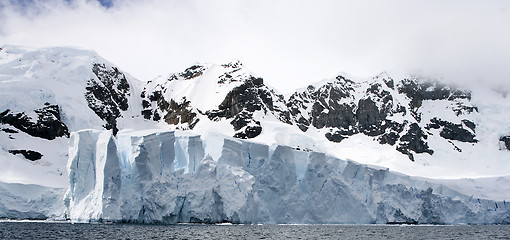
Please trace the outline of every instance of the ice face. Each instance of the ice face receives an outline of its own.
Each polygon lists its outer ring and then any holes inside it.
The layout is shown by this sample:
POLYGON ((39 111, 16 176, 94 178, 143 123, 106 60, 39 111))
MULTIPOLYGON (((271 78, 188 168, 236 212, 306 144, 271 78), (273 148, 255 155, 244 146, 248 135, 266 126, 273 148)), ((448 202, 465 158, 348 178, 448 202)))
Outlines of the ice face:
POLYGON ((323 153, 303 151, 280 145, 270 146, 258 143, 214 135, 209 137, 183 135, 179 132, 120 132, 116 138, 108 131, 85 130, 72 134, 69 164, 70 189, 69 198, 69 210, 72 221, 118 221, 148 223, 204 222, 209 223, 227 222, 240 223, 450 223, 510 223, 510 206, 504 201, 499 202, 476 198, 462 194, 435 181, 398 174, 383 168, 377 168, 331 157, 323 153))
POLYGON ((56 219, 61 220, 66 218, 65 211, 65 206, 62 200, 67 189, 62 188, 54 188, 31 184, 5 183, 0 181, 0 218, 3 219, 56 219))

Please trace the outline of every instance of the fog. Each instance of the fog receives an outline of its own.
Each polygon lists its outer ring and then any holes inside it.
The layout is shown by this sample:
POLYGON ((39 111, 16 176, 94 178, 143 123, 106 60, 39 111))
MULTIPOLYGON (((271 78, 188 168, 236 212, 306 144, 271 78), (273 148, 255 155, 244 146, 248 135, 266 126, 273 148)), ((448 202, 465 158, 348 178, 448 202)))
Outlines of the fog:
POLYGON ((384 70, 397 78, 408 74, 420 74, 459 83, 480 82, 496 85, 510 84, 510 30, 510 1, 471 1, 463 0, 441 1, 304 1, 234 0, 230 1, 182 0, 125 0, 121 1, 69 0, 0 0, 0 45, 9 44, 36 47, 59 46, 72 46, 93 50, 139 79, 146 81, 158 76, 181 71, 195 63, 223 63, 239 59, 251 70, 281 92, 288 92, 311 83, 333 77, 342 72, 362 77, 370 77, 384 70))

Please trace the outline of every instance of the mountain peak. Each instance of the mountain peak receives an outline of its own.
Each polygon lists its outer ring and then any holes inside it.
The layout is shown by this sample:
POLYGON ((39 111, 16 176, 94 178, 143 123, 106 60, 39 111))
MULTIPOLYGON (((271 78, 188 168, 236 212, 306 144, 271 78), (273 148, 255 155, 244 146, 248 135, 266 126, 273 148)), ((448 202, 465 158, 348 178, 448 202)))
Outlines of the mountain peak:
MULTIPOLYGON (((11 122, 13 115, 32 120, 15 125, 19 127, 37 125, 40 114, 36 111, 43 109, 46 102, 60 110, 57 119, 72 132, 83 128, 118 129, 150 127, 190 130, 200 133, 213 132, 240 138, 249 138, 271 144, 284 144, 296 148, 327 152, 343 158, 357 159, 370 163, 393 167, 402 171, 415 171, 410 167, 402 168, 401 164, 408 159, 437 166, 441 165, 434 159, 473 159, 477 152, 494 152, 493 165, 498 165, 505 156, 508 128, 500 111, 480 101, 475 106, 470 92, 450 85, 418 76, 396 79, 384 72, 368 79, 356 78, 342 73, 335 77, 309 86, 286 97, 266 85, 263 78, 252 73, 238 60, 222 64, 195 64, 179 72, 147 82, 143 87, 137 85, 135 80, 91 51, 63 48, 49 48, 32 51, 21 48, 6 46, 0 52, 0 81, 1 113, 6 111, 3 128, 14 138, 21 133, 10 133, 14 130, 25 133, 11 122), (392 156, 388 165, 386 161, 377 162, 381 148, 392 156), (366 149, 361 153, 352 148, 361 141, 362 145, 373 144, 373 151, 366 149)), ((499 96, 498 109, 508 109, 506 100, 499 96)))

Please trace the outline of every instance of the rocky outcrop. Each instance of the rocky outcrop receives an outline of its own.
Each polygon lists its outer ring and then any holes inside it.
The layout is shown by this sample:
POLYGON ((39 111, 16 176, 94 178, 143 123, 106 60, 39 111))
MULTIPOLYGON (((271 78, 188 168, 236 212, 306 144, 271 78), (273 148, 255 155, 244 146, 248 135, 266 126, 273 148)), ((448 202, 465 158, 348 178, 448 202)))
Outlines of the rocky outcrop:
MULTIPOLYGON (((0 123, 8 124, 32 136, 52 140, 58 137, 62 137, 64 136, 69 137, 69 132, 67 127, 61 119, 59 106, 46 103, 44 107, 39 109, 35 109, 34 111, 38 118, 34 120, 23 112, 13 113, 8 109, 1 113, 0 114, 0 123)), ((15 130, 7 129, 3 131, 14 133, 15 130)))
POLYGON ((162 119, 168 124, 186 126, 185 128, 189 129, 193 129, 199 120, 197 116, 198 113, 191 107, 190 102, 185 98, 181 99, 180 102, 173 99, 171 99, 168 101, 162 96, 161 91, 156 91, 147 97, 145 92, 142 93, 143 100, 142 101, 142 106, 144 109, 141 113, 145 119, 156 121, 160 121, 162 119), (152 106, 151 102, 155 103, 156 107, 155 110, 152 106))
POLYGON ((505 146, 507 150, 510 150, 510 135, 506 136, 504 136, 500 137, 499 142, 500 140, 503 144, 504 143, 505 146))
POLYGON ((353 135, 355 132, 348 129, 356 123, 354 110, 356 106, 353 102, 354 98, 351 94, 354 90, 356 83, 339 75, 334 82, 326 84, 317 88, 311 85, 304 92, 297 92, 291 95, 287 103, 292 118, 301 130, 306 131, 312 125, 317 128, 324 128, 326 127, 337 128, 353 135))
POLYGON ((251 76, 249 79, 245 80, 243 84, 233 89, 228 93, 223 101, 218 107, 218 109, 206 112, 206 115, 212 120, 223 118, 232 119, 230 122, 236 132, 235 137, 244 139, 256 137, 261 133, 262 129, 260 122, 254 119, 253 116, 254 112, 261 111, 265 114, 272 114, 281 121, 286 123, 290 123, 289 115, 287 111, 278 107, 276 104, 281 102, 284 106, 284 100, 283 96, 277 94, 266 86, 264 84, 262 78, 251 76))
POLYGON ((402 153, 407 155, 411 161, 414 161, 414 156, 410 151, 417 153, 427 153, 432 155, 435 152, 429 148, 426 140, 428 137, 416 123, 414 123, 409 126, 407 133, 403 135, 400 139, 400 143, 397 148, 398 151, 402 153))
POLYGON ((186 69, 180 73, 173 74, 166 80, 167 82, 157 83, 150 81, 147 84, 144 88, 141 94, 142 102, 142 109, 141 113, 144 118, 149 120, 158 121, 162 120, 171 125, 179 125, 178 128, 185 129, 193 129, 199 120, 198 116, 199 112, 193 108, 190 101, 185 97, 177 99, 165 97, 164 95, 168 91, 166 84, 168 82, 182 80, 187 81, 200 77, 207 68, 206 66, 199 65, 195 65, 186 69))
POLYGON ((419 108, 424 100, 447 100, 451 101, 457 99, 471 99, 471 92, 461 90, 436 81, 429 80, 423 81, 419 81, 416 79, 404 79, 399 83, 398 88, 399 93, 405 94, 411 101, 410 107, 415 108, 419 108))
POLYGON ((446 121, 441 120, 436 118, 430 120, 431 124, 428 124, 426 128, 441 129, 440 136, 446 139, 453 140, 458 140, 456 141, 475 143, 479 141, 475 137, 475 129, 476 125, 472 122, 468 120, 462 120, 462 124, 456 124, 446 121), (464 126, 468 128, 469 129, 465 129, 464 126))
POLYGON ((106 121, 105 128, 114 130, 113 131, 115 135, 118 131, 117 124, 117 119, 122 116, 121 111, 126 111, 129 107, 128 102, 128 98, 130 95, 130 86, 125 76, 118 68, 114 67, 108 68, 104 64, 94 63, 92 69, 97 78, 90 79, 87 83, 85 95, 88 105, 102 120, 106 121))
POLYGON ((36 151, 30 150, 9 150, 8 152, 14 155, 20 154, 24 156, 25 158, 29 160, 34 161, 41 159, 43 155, 40 153, 36 151))
MULTIPOLYGON (((174 125, 181 124, 187 124, 191 130, 198 121, 197 114, 192 111, 190 106, 190 102, 184 98, 180 104, 171 99, 169 104, 165 102, 164 108, 167 112, 165 116, 163 117, 166 123, 174 125)), ((156 117, 157 115, 153 116, 156 117)))
POLYGON ((180 77, 186 80, 188 80, 201 76, 206 69, 204 66, 199 65, 195 65, 188 68, 182 72, 176 75, 176 74, 171 75, 168 80, 173 81, 171 80, 176 80, 180 77))
MULTIPOLYGON (((433 150, 428 147, 426 135, 431 134, 421 127, 422 115, 421 108, 424 101, 450 101, 450 108, 457 116, 468 114, 477 111, 476 107, 470 105, 471 94, 467 91, 460 90, 431 80, 423 81, 416 79, 404 79, 395 84, 394 80, 383 73, 366 82, 355 82, 339 75, 334 81, 328 82, 321 86, 310 86, 304 90, 292 94, 287 103, 292 122, 303 131, 307 131, 310 126, 320 129, 329 129, 325 136, 329 141, 340 142, 352 135, 360 133, 376 138, 381 144, 397 145, 397 150, 409 156, 413 160, 413 153, 424 153, 433 154, 433 150), (395 116, 406 119, 409 113, 414 120, 395 120, 395 116)), ((426 128, 436 127, 441 129, 440 135, 448 140, 476 143, 475 132, 476 124, 464 118, 459 124, 436 121, 426 128)))

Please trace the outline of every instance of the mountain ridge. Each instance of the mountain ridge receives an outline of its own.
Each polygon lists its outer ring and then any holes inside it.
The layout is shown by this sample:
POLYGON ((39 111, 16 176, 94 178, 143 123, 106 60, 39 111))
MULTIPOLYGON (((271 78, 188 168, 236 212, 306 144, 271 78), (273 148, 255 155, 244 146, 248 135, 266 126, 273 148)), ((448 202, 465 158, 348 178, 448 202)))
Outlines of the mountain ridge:
MULTIPOLYGON (((428 176, 431 170, 415 171, 411 168, 425 169, 429 166, 441 165, 433 158, 456 158, 456 165, 463 159, 475 159, 470 154, 481 151, 490 151, 496 156, 486 164, 491 168, 506 168, 502 158, 507 157, 506 151, 510 127, 482 125, 479 120, 488 121, 471 100, 471 93, 436 81, 414 77, 395 80, 385 73, 360 81, 354 81, 340 75, 285 96, 265 84, 264 79, 250 71, 239 61, 222 64, 196 64, 179 73, 174 73, 144 83, 130 76, 92 51, 63 48, 52 48, 36 50, 25 50, 11 46, 3 46, 2 51, 2 65, 0 78, 3 86, 14 86, 13 81, 24 83, 21 87, 4 88, 1 99, 11 99, 2 105, 2 145, 4 157, 18 159, 24 155, 16 156, 8 151, 38 151, 24 147, 14 139, 21 127, 13 122, 13 116, 23 119, 23 114, 32 119, 24 124, 37 125, 38 111, 49 104, 54 107, 61 120, 62 129, 68 128, 69 132, 85 128, 112 129, 115 134, 122 129, 164 128, 200 132, 220 132, 226 135, 272 144, 285 144, 295 148, 326 152, 342 158, 354 159, 365 163, 384 166, 409 174, 428 176), (371 157, 362 157, 352 145, 366 145, 371 157), (30 100, 21 99, 15 92, 28 90, 32 93, 30 100), (41 85, 40 79, 49 79, 55 83, 50 87, 41 85), (420 164, 403 163, 404 157, 420 164), (368 141, 389 146, 380 148, 368 141)), ((52 136, 61 145, 66 143, 66 131, 60 130, 59 134, 52 136)), ((501 170, 487 170, 479 176, 503 175, 501 170)), ((503 96, 495 100, 508 110, 508 99, 503 96)), ((447 166, 439 176, 445 177, 451 166, 447 166)), ((48 154, 41 151, 43 162, 48 154)), ((63 173, 63 163, 57 169, 63 173)), ((65 156, 65 151, 60 151, 60 156, 65 156)), ((474 176, 465 173, 460 176, 474 176)), ((62 162, 66 159, 52 160, 62 162)), ((492 111, 497 110, 481 106, 492 111)))

